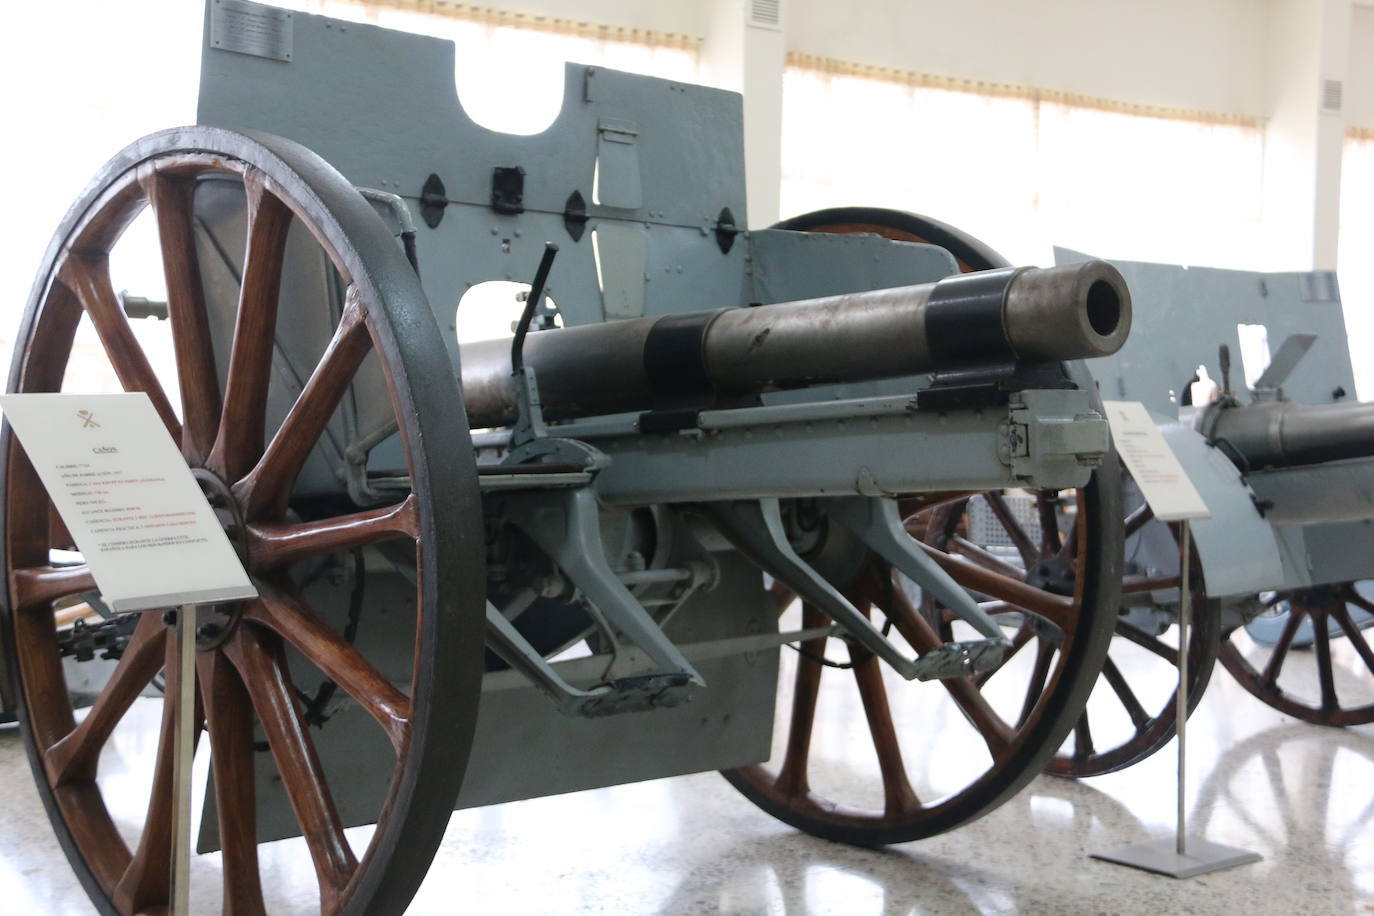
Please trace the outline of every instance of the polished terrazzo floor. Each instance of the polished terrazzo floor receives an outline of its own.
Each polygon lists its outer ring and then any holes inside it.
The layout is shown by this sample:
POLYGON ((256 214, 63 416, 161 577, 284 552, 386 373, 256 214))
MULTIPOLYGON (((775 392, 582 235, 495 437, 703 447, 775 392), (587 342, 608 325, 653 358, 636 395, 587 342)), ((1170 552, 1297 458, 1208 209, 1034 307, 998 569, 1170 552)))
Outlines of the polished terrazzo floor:
MULTIPOLYGON (((1078 783, 1040 777, 1022 794, 981 821, 942 836, 881 851, 852 848, 801 835, 754 808, 714 773, 458 812, 411 913, 798 914, 812 913, 1301 914, 1374 913, 1374 725, 1336 731, 1299 723, 1259 704, 1219 669, 1190 729, 1188 807, 1197 834, 1263 854, 1260 863, 1181 882, 1091 860, 1091 850, 1167 834, 1172 830, 1174 770, 1172 747, 1130 770, 1078 783)), ((0 731, 0 776, 6 789, 0 812, 0 913, 77 914, 92 911, 52 835, 33 789, 19 736, 12 728, 0 731)), ((284 887, 308 878, 308 859, 284 853, 271 859, 265 881, 284 887)), ((196 912, 215 912, 216 867, 211 856, 197 862, 196 886, 209 889, 196 912)), ((274 912, 311 912, 313 905, 287 897, 274 912)))

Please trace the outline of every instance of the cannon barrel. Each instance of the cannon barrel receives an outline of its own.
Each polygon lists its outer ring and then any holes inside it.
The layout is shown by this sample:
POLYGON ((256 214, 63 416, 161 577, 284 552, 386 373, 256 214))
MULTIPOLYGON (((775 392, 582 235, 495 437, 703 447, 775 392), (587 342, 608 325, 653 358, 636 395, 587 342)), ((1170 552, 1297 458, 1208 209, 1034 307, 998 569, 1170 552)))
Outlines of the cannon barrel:
MULTIPOLYGON (((886 378, 1018 360, 1048 362, 1105 356, 1116 352, 1127 338, 1131 317, 1129 292, 1120 273, 1105 261, 1090 261, 1052 268, 1012 268, 960 274, 931 283, 776 304, 632 319, 532 333, 524 343, 524 362, 536 371, 544 413, 554 419, 695 403, 713 392, 735 397, 773 389, 886 378)), ((465 401, 472 426, 489 427, 513 422, 516 402, 508 339, 464 344, 460 354, 465 401)))
POLYGON ((1204 421, 1204 432, 1209 440, 1241 459, 1247 468, 1291 467, 1374 455, 1374 402, 1356 402, 1322 405, 1310 405, 1276 401, 1220 409, 1204 421))

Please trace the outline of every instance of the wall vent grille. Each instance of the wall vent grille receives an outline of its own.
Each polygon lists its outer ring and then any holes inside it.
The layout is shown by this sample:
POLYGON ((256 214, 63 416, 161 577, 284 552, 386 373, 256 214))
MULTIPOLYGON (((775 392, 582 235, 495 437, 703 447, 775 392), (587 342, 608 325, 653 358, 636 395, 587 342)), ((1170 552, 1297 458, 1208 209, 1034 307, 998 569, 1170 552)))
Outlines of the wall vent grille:
POLYGON ((781 6, 782 0, 749 0, 749 25, 775 29, 781 28, 781 6))
POLYGON ((1341 80, 1323 79, 1321 107, 1323 111, 1334 113, 1341 113, 1343 98, 1343 84, 1341 80))

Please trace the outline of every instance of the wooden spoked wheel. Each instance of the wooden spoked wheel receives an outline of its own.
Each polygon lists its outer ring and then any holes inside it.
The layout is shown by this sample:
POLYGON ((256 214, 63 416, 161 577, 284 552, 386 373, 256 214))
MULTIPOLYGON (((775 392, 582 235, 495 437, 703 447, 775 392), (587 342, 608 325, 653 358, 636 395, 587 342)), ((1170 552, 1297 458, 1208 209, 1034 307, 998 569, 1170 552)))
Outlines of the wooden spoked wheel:
POLYGON ((1224 666, 1247 691, 1273 708, 1306 722, 1331 726, 1364 725, 1374 721, 1374 652, 1356 620, 1359 612, 1374 613, 1374 603, 1356 587, 1367 584, 1365 580, 1266 594, 1261 599, 1267 611, 1280 619, 1273 645, 1265 646, 1247 636, 1243 627, 1233 630, 1222 643, 1218 656, 1224 666))
MULTIPOLYGON (((1115 635, 1096 687, 1066 746, 1051 759, 1046 771, 1056 775, 1077 777, 1099 775, 1124 769, 1155 753, 1172 739, 1176 731, 1179 655, 1175 622, 1178 610, 1176 605, 1136 616, 1125 606, 1115 625, 1115 635)), ((1121 588, 1124 605, 1148 603, 1152 592, 1176 593, 1181 581, 1178 564, 1165 569, 1132 568, 1134 539, 1146 534, 1162 535, 1177 554, 1177 526, 1154 522, 1152 512, 1131 486, 1128 508, 1123 527, 1126 546, 1126 569, 1121 588)), ((1207 600, 1200 562, 1194 548, 1190 573, 1192 608, 1188 658, 1188 713, 1195 711, 1210 679, 1220 639, 1220 607, 1207 600)))
MULTIPOLYGON (((1125 613, 1116 622, 1116 636, 1091 699, 1067 746, 1051 759, 1047 769, 1056 775, 1075 776, 1097 775, 1122 769, 1154 753, 1174 736, 1176 722, 1175 689, 1165 689, 1164 695, 1150 696, 1156 684, 1177 684, 1178 646, 1135 625, 1125 613)), ((783 224, 780 228, 847 233, 875 233, 887 238, 940 245, 952 253, 963 271, 1011 266, 998 253, 963 231, 921 215, 866 208, 843 208, 807 214, 783 224)), ((1220 638, 1220 608, 1207 604, 1195 555, 1193 617, 1189 656, 1189 712, 1196 708, 1211 675, 1220 638)), ((1127 575, 1122 584, 1123 595, 1137 595, 1158 589, 1177 588, 1177 582, 1146 573, 1127 575)), ((1128 540, 1153 520, 1147 505, 1132 505, 1124 520, 1124 536, 1128 540)), ((1024 538, 1020 569, 1031 569, 1037 564, 1064 562, 1064 557, 1040 556, 1034 539, 1024 538)), ((1037 653, 1053 652, 1054 630, 1036 631, 1037 653)), ((1058 499, 1057 494, 1037 494, 1039 517, 1053 510, 1045 501, 1058 499)), ((1026 685, 1033 692, 1039 689, 1034 679, 1026 685)))
MULTIPOLYGON (((1119 471, 1113 455, 1082 489, 1064 495, 1075 519, 1065 574, 1052 581, 1028 580, 1027 573, 982 551, 965 552, 969 494, 933 494, 904 501, 914 539, 963 586, 978 594, 1020 651, 1038 631, 1057 634, 1028 672, 1025 655, 999 669, 997 679, 958 677, 931 683, 906 682, 860 648, 834 651, 843 641, 821 636, 804 642, 785 657, 784 677, 792 677, 791 702, 776 731, 773 760, 723 774, 756 805, 787 823, 821 837, 863 845, 897 843, 923 838, 960 826, 999 806, 1037 775, 1077 721, 1104 658, 1119 605, 1121 542, 1119 471), (858 749, 867 743, 874 749, 871 761, 858 749)), ((919 654, 950 638, 973 638, 922 599, 914 600, 888 563, 871 556, 845 593, 906 651, 919 654)), ((782 223, 779 228, 818 232, 873 233, 897 240, 938 243, 950 250, 966 270, 1006 265, 994 252, 954 229, 916 215, 850 207, 811 214, 782 223)), ((827 622, 819 610, 808 605, 792 609, 782 626, 812 628, 827 622)), ((794 602, 785 585, 776 584, 773 593, 782 611, 794 602)), ((1001 504, 1001 494, 986 494, 992 505, 1001 504)))
MULTIPOLYGON (((482 546, 479 499, 466 419, 445 348, 413 270, 371 206, 331 167, 297 144, 274 137, 198 127, 161 132, 132 144, 111 162, 72 209, 47 254, 22 329, 8 389, 20 392, 59 391, 79 324, 88 321, 123 388, 146 392, 215 505, 235 520, 225 524, 262 595, 258 600, 201 611, 197 664, 197 736, 208 739, 225 913, 260 913, 281 879, 263 880, 257 839, 255 757, 272 758, 312 862, 322 913, 401 912, 411 899, 442 836, 463 775, 476 717, 483 647, 482 546), (381 369, 401 442, 411 489, 391 504, 364 508, 294 495, 298 477, 364 365, 381 369), (301 568, 383 545, 410 562, 409 609, 390 604, 387 626, 414 628, 406 640, 406 672, 381 671, 325 607, 312 605, 301 568), (326 761, 318 753, 299 683, 323 681, 371 716, 392 754, 388 787, 373 828, 356 850, 345 834, 326 761), (110 253, 137 215, 151 208, 165 274, 175 369, 159 375, 136 338, 109 276, 110 253), (211 302, 196 239, 199 190, 228 182, 241 187, 248 225, 230 262, 242 267, 224 324, 211 302), (271 420, 267 410, 275 339, 306 305, 336 310, 332 335, 319 341, 318 360, 283 417, 271 420), (338 301, 305 303, 278 296, 283 274, 293 270, 288 237, 299 237, 337 281, 338 301)), ((9 670, 15 674, 19 714, 39 790, 65 852, 100 912, 160 912, 169 902, 173 704, 143 696, 163 668, 169 695, 176 687, 167 622, 159 611, 139 615, 111 678, 84 717, 73 711, 58 654, 53 602, 95 587, 85 566, 55 567, 50 552, 73 547, 33 469, 7 427, 0 448, 4 486, 3 537, 8 585, 4 611, 9 670), (156 723, 153 736, 110 747, 130 719, 156 723), (129 802, 129 787, 142 784, 146 803, 129 802)), ((374 601, 364 593, 357 606, 366 629, 374 601)))
MULTIPOLYGON (((1035 578, 967 537, 972 499, 1004 507, 1000 492, 958 497, 922 512, 907 524, 926 550, 959 583, 977 594, 1013 643, 1009 661, 986 675, 945 679, 934 683, 905 682, 867 652, 823 636, 801 643, 787 660, 793 664, 791 702, 772 763, 728 772, 725 777, 765 811, 805 831, 831 839, 865 845, 903 842, 927 837, 973 820, 1005 801, 1038 774, 1078 720, 1105 653, 1118 607, 1119 551, 1115 467, 1100 469, 1089 486, 1065 495, 1074 523, 1064 542, 1053 536, 1053 553, 1066 549, 1067 562, 1056 578, 1035 578), (864 717, 848 707, 855 692, 864 717), (867 741, 858 734, 858 721, 866 723, 867 741), (858 749, 871 742, 872 761, 858 749), (1034 658, 1021 650, 1033 644, 1034 658)), ((907 582, 882 561, 872 558, 845 593, 906 651, 920 654, 950 640, 975 638, 975 633, 923 598, 912 598, 907 582)), ((810 605, 800 608, 800 620, 784 618, 785 628, 822 626, 827 619, 810 605)), ((1001 541, 1024 534, 1018 522, 1008 521, 1001 541)), ((783 607, 793 601, 785 587, 775 585, 774 596, 783 607)))

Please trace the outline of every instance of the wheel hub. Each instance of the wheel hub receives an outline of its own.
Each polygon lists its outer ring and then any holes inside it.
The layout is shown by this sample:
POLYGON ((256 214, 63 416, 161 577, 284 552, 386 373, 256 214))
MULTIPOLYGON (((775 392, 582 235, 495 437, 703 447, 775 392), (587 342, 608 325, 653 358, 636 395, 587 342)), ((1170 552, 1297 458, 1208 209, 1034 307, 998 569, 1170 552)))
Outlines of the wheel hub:
POLYGON ((1344 599, 1339 587, 1335 585, 1318 585, 1292 591, 1288 596, 1289 603, 1293 606, 1309 612, 1313 611, 1322 612, 1333 606, 1344 605, 1344 599))
POLYGON ((1069 597, 1074 595, 1076 583, 1076 569, 1073 563, 1058 559, 1040 560, 1027 571, 1026 583, 1031 586, 1054 594, 1069 597))
MULTIPOLYGON (((201 468, 193 468, 192 473, 225 534, 246 568, 248 559, 246 528, 241 510, 228 485, 211 471, 201 468)), ((199 652, 217 648, 226 642, 240 622, 245 607, 242 601, 220 604, 204 605, 197 608, 196 625, 196 641, 199 652)))

